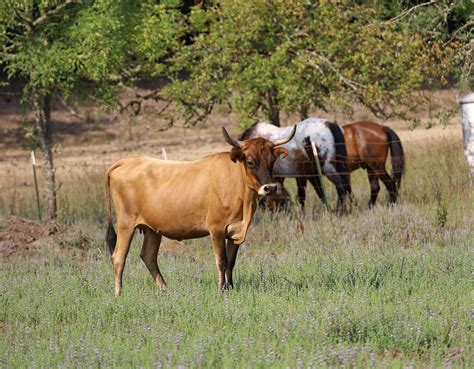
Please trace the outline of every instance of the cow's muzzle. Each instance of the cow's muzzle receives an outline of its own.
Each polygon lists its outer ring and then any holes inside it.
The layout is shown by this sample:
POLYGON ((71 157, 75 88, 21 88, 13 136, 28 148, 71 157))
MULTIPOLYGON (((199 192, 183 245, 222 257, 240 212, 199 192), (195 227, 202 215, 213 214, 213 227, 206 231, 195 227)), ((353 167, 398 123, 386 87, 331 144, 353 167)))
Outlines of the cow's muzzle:
POLYGON ((275 194, 277 191, 277 184, 264 184, 266 185, 261 186, 258 191, 258 194, 262 196, 266 196, 275 194))

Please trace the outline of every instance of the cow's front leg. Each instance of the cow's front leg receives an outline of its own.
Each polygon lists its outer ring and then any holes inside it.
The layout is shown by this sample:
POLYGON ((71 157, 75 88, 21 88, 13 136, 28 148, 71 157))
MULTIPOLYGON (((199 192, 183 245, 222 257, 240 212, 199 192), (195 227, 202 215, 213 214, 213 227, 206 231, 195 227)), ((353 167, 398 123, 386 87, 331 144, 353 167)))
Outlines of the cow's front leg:
POLYGON ((228 239, 227 242, 226 249, 228 264, 226 271, 226 279, 227 287, 229 288, 233 288, 233 269, 235 265, 237 253, 240 245, 236 245, 232 239, 228 239))
POLYGON ((215 255, 216 264, 219 276, 218 288, 223 292, 226 288, 226 281, 225 276, 227 265, 227 258, 225 244, 225 237, 224 232, 219 231, 217 232, 211 232, 212 243, 215 255))

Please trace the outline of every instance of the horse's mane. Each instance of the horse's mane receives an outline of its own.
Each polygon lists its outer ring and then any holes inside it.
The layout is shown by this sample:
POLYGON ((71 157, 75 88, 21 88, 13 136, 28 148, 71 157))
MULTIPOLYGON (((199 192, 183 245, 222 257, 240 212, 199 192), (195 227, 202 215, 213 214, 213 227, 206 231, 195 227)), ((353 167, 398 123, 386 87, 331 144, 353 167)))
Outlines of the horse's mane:
POLYGON ((243 133, 239 136, 238 140, 242 141, 248 139, 251 134, 254 130, 258 123, 259 122, 255 123, 243 131, 243 133))

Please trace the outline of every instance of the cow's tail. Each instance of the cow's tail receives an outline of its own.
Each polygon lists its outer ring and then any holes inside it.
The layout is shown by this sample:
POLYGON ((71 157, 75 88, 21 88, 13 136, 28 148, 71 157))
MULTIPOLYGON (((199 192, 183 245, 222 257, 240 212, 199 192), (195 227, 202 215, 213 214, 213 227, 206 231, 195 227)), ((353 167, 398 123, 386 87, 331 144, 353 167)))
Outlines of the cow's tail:
POLYGON ((403 147, 399 137, 390 127, 384 126, 384 130, 387 136, 388 142, 390 149, 392 165, 392 175, 394 179, 397 191, 400 189, 402 176, 403 176, 405 168, 405 157, 403 147))
POLYGON ((105 187, 106 203, 107 213, 108 225, 106 235, 106 241, 111 255, 113 254, 116 244, 117 239, 117 235, 115 231, 113 226, 112 213, 111 205, 110 186, 110 172, 118 166, 116 165, 111 166, 106 173, 105 183, 105 187))
POLYGON ((330 130, 334 138, 335 148, 335 158, 336 162, 335 166, 338 173, 340 177, 346 193, 351 193, 351 189, 349 172, 346 161, 347 161, 347 154, 344 137, 343 129, 336 123, 331 122, 327 122, 327 126, 330 130))

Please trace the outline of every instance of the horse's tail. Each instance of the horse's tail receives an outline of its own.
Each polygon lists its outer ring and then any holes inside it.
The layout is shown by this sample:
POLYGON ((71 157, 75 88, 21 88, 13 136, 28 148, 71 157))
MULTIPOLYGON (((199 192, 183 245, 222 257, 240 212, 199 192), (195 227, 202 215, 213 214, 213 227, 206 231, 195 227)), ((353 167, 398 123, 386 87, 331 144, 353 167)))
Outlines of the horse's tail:
POLYGON ((326 122, 327 127, 329 128, 334 138, 335 146, 335 158, 336 162, 335 166, 338 173, 342 181, 344 188, 347 193, 351 193, 351 189, 349 172, 347 164, 347 154, 343 130, 341 126, 336 123, 330 122, 326 122))
POLYGON ((116 244, 117 239, 117 235, 115 231, 113 226, 112 215, 111 203, 110 188, 110 172, 114 169, 120 165, 115 164, 109 168, 106 173, 105 184, 106 204, 107 212, 108 226, 106 236, 106 240, 110 253, 113 254, 116 244))
POLYGON ((399 137, 390 127, 384 126, 384 130, 387 136, 389 147, 390 147, 393 175, 397 191, 400 189, 402 176, 404 174, 405 166, 405 157, 403 147, 399 137))

